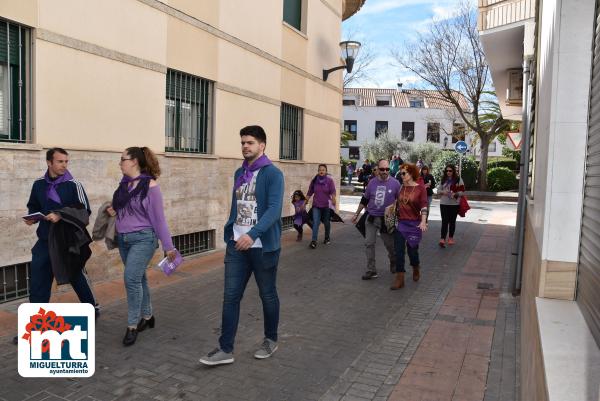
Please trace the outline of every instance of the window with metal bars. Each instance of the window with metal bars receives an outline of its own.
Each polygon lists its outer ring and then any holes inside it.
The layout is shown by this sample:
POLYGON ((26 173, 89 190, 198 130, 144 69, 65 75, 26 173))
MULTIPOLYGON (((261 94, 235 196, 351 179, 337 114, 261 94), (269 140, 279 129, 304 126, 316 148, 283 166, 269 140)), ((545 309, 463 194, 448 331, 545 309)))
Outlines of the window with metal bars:
POLYGON ((172 238, 173 243, 182 256, 187 256, 206 252, 215 249, 215 230, 204 231, 196 232, 174 236, 172 238))
POLYGON ((344 120, 344 131, 350 134, 349 136, 350 136, 349 140, 356 140, 357 138, 357 121, 355 120, 344 120))
POLYGON ((280 114, 280 159, 287 160, 302 160, 303 122, 303 111, 301 108, 284 103, 282 102, 280 114))
POLYGON ((288 230, 293 228, 294 221, 294 217, 293 215, 291 216, 286 216, 281 218, 282 222, 282 230, 288 230))
POLYGON ((20 142, 24 143, 30 141, 28 118, 28 114, 30 79, 30 30, 17 24, 0 19, 0 141, 20 142))
POLYGON ((440 123, 439 123, 433 122, 435 123, 428 123, 427 126, 427 142, 439 143, 440 141, 440 123))
POLYGON ((388 121, 376 121, 375 124, 375 138, 377 138, 381 135, 388 132, 388 121))
POLYGON ((0 278, 2 278, 2 285, 0 295, 0 303, 11 301, 20 298, 27 297, 29 293, 30 262, 17 264, 0 267, 0 278))
POLYGON ((459 141, 465 141, 465 135, 466 129, 464 124, 459 123, 455 123, 453 124, 452 143, 456 143, 459 141))
POLYGON ((402 122, 402 126, 401 137, 402 140, 410 141, 414 141, 415 131, 415 123, 413 122, 402 122))
POLYGON ((165 115, 166 119, 165 130, 165 150, 173 152, 185 152, 206 154, 211 152, 212 138, 212 102, 214 90, 214 82, 178 71, 169 69, 166 76, 166 92, 165 115))

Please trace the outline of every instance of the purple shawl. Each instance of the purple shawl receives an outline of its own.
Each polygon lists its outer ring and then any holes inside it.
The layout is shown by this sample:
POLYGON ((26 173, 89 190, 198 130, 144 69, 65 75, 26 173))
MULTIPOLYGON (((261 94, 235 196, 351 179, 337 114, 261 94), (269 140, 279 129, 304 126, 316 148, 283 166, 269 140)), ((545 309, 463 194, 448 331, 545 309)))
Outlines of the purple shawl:
POLYGON ((48 170, 43 177, 48 185, 46 191, 46 197, 51 200, 61 205, 61 200, 57 192, 57 186, 62 183, 73 179, 73 177, 68 170, 64 174, 59 176, 53 180, 50 178, 48 170))
POLYGON ((249 166, 247 160, 244 160, 242 167, 244 170, 243 174, 240 175, 236 181, 234 186, 234 190, 238 189, 239 187, 243 185, 251 182, 255 171, 272 163, 267 156, 263 154, 263 155, 256 160, 249 166))
POLYGON ((419 227, 420 221, 418 220, 399 220, 397 224, 397 229, 406 240, 408 245, 412 248, 416 248, 419 244, 422 238, 422 232, 419 227))

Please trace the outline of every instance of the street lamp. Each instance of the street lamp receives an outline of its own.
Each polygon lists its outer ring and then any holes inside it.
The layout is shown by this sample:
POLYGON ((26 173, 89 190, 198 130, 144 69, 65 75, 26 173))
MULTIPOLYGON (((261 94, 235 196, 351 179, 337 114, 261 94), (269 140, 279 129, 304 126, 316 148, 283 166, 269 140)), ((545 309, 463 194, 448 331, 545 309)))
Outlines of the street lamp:
POLYGON ((341 58, 345 60, 345 65, 340 66, 325 70, 323 70, 323 81, 327 80, 329 74, 334 71, 345 68, 349 74, 352 71, 353 65, 361 45, 361 43, 356 41, 344 41, 339 43, 341 50, 341 58))

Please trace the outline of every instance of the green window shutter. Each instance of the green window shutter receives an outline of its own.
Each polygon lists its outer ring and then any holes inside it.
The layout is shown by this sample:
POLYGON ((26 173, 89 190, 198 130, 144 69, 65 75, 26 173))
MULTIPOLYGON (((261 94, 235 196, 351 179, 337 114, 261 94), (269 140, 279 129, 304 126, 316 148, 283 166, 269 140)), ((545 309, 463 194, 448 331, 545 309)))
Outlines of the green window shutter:
POLYGON ((283 20, 298 30, 301 30, 302 10, 302 0, 284 0, 284 7, 283 20))
POLYGON ((3 129, 0 133, 0 141, 27 142, 26 114, 28 75, 26 68, 26 59, 29 49, 28 42, 29 32, 27 28, 0 19, 0 62, 3 66, 3 80, 0 85, 3 85, 2 102, 3 109, 0 117, 4 119, 3 129))
POLYGON ((7 44, 10 39, 10 63, 13 65, 19 65, 19 30, 18 26, 12 24, 8 24, 9 28, 7 35, 7 22, 0 20, 0 62, 6 63, 8 60, 7 53, 7 44))

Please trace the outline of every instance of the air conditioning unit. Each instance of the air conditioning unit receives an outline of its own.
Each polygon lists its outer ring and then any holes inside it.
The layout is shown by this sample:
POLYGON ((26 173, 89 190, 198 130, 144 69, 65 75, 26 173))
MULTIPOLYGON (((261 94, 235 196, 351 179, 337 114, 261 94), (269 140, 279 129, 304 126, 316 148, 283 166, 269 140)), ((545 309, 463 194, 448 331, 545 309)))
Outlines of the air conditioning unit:
POLYGON ((512 69, 507 71, 507 76, 508 80, 506 100, 506 105, 517 106, 522 105, 523 89, 523 69, 512 69))

